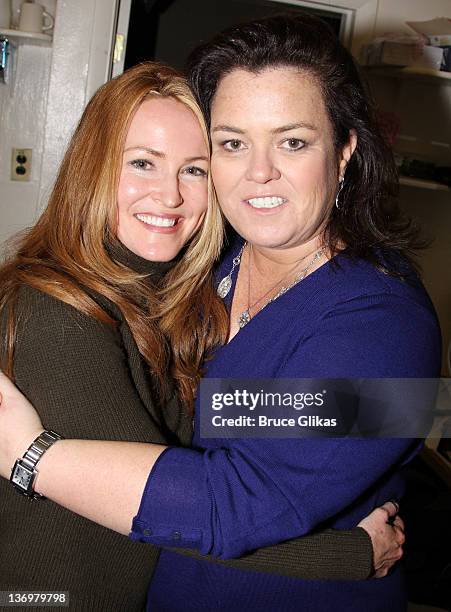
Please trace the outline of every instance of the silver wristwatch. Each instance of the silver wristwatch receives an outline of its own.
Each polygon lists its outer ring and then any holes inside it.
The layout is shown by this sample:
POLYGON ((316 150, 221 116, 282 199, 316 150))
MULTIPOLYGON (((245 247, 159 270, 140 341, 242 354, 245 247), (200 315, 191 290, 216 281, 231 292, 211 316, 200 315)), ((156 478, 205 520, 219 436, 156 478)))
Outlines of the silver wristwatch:
POLYGON ((10 482, 18 492, 33 500, 40 499, 45 499, 45 497, 35 492, 33 486, 38 472, 35 467, 44 453, 57 441, 64 438, 52 430, 47 430, 35 439, 23 456, 16 461, 11 472, 10 482))

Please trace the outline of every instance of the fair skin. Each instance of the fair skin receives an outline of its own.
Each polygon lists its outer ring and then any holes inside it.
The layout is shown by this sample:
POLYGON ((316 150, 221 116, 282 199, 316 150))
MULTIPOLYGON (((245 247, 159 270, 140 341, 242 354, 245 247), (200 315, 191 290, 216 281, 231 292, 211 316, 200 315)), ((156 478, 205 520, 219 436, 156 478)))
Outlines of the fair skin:
POLYGON ((350 134, 349 141, 337 152, 334 147, 332 126, 327 114, 319 86, 311 76, 291 68, 266 69, 256 74, 241 70, 235 70, 223 78, 213 100, 211 112, 212 156, 211 165, 215 186, 223 212, 238 233, 251 243, 258 258, 264 257, 281 264, 289 264, 309 253, 317 247, 336 195, 339 177, 343 174, 356 145, 355 133, 350 134), (264 196, 279 199, 266 207, 261 200, 264 196))
MULTIPOLYGON (((291 68, 278 67, 264 70, 256 74, 243 70, 235 70, 222 79, 212 103, 211 125, 212 141, 212 175, 222 210, 236 231, 252 245, 252 251, 245 252, 239 272, 231 313, 231 338, 238 332, 237 316, 250 305, 268 292, 266 299, 276 294, 281 285, 287 285, 298 270, 307 265, 316 251, 322 246, 322 234, 336 196, 339 181, 356 146, 356 134, 351 130, 348 141, 338 152, 334 145, 333 129, 327 113, 319 85, 310 75, 291 68), (250 260, 252 267, 252 283, 250 294, 247 280, 250 260)), ((326 252, 311 268, 310 273, 324 263, 331 254, 326 252)), ((257 302, 255 309, 254 316, 260 307, 257 302)))
MULTIPOLYGON (((216 97, 212 115, 212 126, 232 126, 243 131, 249 145, 242 153, 217 152, 216 130, 213 134, 213 166, 220 198, 225 197, 224 210, 232 223, 255 246, 256 264, 262 279, 271 272, 272 284, 301 258, 311 253, 320 243, 323 224, 335 196, 337 179, 352 151, 351 143, 337 158, 327 137, 319 136, 306 163, 303 155, 286 151, 286 135, 273 131, 281 126, 279 118, 275 124, 277 98, 273 99, 272 123, 258 112, 263 125, 257 126, 219 115, 216 97), (283 203, 268 211, 253 209, 243 200, 268 194, 282 195, 283 203), (317 180, 326 181, 321 188, 308 178, 314 171, 317 180), (278 180, 281 190, 271 191, 278 180)), ((64 440, 52 446, 41 459, 35 490, 67 508, 119 533, 128 534, 132 520, 136 515, 148 474, 165 447, 151 444, 64 440)), ((4 375, 0 373, 0 390, 3 397, 0 412, 0 475, 8 477, 15 460, 43 430, 42 423, 32 407, 4 375)), ((386 524, 388 517, 396 514, 396 507, 389 502, 359 523, 370 533, 373 542, 376 576, 384 576, 395 561, 401 557, 404 538, 402 521, 397 516, 392 527, 386 524)), ((125 187, 119 194, 119 206, 124 202, 124 228, 129 224, 137 236, 148 231, 134 215, 142 212, 159 215, 163 209, 154 206, 153 195, 127 200, 129 193, 125 187)), ((282 123, 284 127, 295 122, 306 122, 306 109, 313 108, 313 97, 319 92, 312 88, 299 109, 293 97, 290 111, 282 123)), ((317 132, 325 129, 330 137, 330 130, 321 113, 308 117, 315 124, 317 132)), ((185 165, 180 163, 164 176, 178 177, 185 165)), ((134 167, 131 178, 152 188, 152 179, 136 177, 134 167)), ((296 130, 285 130, 293 141, 305 135, 296 130)), ((123 238, 124 245, 143 257, 143 251, 138 251, 123 238)), ((181 191, 171 202, 178 202, 181 210, 183 205, 181 191)), ((256 98, 269 91, 256 86, 256 98)), ((164 244, 162 236, 156 236, 151 244, 164 244)), ((122 171, 121 180, 126 187, 128 178, 122 171)), ((184 185, 183 173, 176 183, 184 185)), ((141 159, 142 153, 132 155, 133 159, 141 159)), ((307 79, 303 85, 315 86, 307 79)), ((192 165, 192 159, 182 158, 187 163, 192 165)), ((248 105, 255 108, 256 100, 248 105)), ((237 307, 234 302, 232 316, 237 307)))
POLYGON ((197 119, 191 110, 175 99, 155 97, 147 100, 139 107, 131 122, 126 139, 118 191, 118 218, 117 237, 127 248, 142 257, 152 261, 171 261, 200 227, 207 208, 208 151, 197 119))

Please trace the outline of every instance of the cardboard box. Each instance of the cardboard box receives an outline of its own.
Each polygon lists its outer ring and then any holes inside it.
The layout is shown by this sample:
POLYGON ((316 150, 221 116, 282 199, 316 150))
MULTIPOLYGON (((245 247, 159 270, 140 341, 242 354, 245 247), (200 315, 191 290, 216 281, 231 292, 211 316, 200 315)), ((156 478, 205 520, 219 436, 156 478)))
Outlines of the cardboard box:
POLYGON ((414 38, 409 39, 400 37, 400 40, 392 39, 377 39, 363 48, 362 56, 363 62, 367 65, 386 65, 404 67, 406 66, 420 68, 426 68, 439 70, 443 59, 443 50, 441 48, 423 44, 420 39, 414 38))
POLYGON ((398 40, 390 40, 378 38, 363 48, 363 55, 364 63, 368 65, 380 65, 407 66, 411 65, 420 54, 421 45, 414 38, 412 41, 398 40))

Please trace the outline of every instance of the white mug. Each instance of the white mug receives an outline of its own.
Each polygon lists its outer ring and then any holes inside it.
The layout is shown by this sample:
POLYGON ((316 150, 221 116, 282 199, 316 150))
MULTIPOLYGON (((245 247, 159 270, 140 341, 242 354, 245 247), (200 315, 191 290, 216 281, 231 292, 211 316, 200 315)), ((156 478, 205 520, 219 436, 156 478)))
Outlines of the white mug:
POLYGON ((21 10, 19 24, 19 30, 28 32, 41 33, 53 28, 54 20, 52 16, 44 10, 43 5, 28 2, 24 2, 21 7, 21 10), (47 20, 48 24, 44 24, 45 20, 47 20))
POLYGON ((9 29, 11 24, 11 9, 10 0, 0 0, 0 28, 9 29))

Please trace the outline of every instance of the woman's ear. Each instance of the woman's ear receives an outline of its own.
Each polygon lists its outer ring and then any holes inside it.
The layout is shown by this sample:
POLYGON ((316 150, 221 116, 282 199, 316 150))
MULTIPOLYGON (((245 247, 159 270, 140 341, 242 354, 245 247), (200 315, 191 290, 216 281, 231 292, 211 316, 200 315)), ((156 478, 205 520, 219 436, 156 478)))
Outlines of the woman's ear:
POLYGON ((349 132, 349 138, 346 144, 342 147, 339 168, 339 178, 341 181, 344 177, 347 165, 351 157, 354 152, 357 145, 357 132, 352 128, 349 132))

